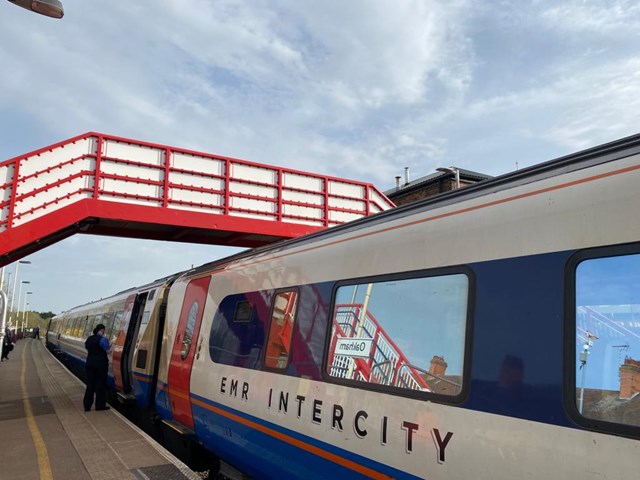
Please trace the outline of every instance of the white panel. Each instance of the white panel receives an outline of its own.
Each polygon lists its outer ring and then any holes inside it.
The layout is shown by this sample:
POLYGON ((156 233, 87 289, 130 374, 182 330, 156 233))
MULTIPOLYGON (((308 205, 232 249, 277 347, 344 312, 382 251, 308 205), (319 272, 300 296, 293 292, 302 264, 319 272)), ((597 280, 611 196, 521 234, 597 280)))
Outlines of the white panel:
MULTIPOLYGON (((263 201, 243 198, 232 197, 230 200, 230 207, 235 208, 247 209, 258 212, 264 212, 265 214, 271 214, 276 212, 276 205, 272 202, 263 201)), ((236 215, 236 212, 233 212, 233 215, 236 215)), ((272 218, 272 215, 268 216, 272 218)))
POLYGON ((288 216, 298 216, 307 217, 315 219, 323 219, 324 213, 322 209, 307 207, 291 205, 284 205, 283 211, 283 215, 288 216))
POLYGON ((170 183, 205 188, 216 190, 223 190, 225 184, 224 179, 205 177, 199 176, 195 174, 190 174, 171 172, 170 175, 170 183))
MULTIPOLYGON (((390 200, 388 199, 373 188, 369 188, 369 196, 371 201, 374 202, 383 207, 386 207, 385 210, 391 208, 390 200)), ((379 209, 375 210, 379 212, 379 209)))
POLYGON ((170 200, 176 200, 187 201, 218 206, 222 205, 224 197, 218 194, 185 190, 174 188, 170 189, 170 200))
MULTIPOLYGON (((160 198, 162 197, 162 191, 161 187, 150 185, 140 183, 109 179, 102 179, 102 188, 112 194, 115 193, 119 193, 127 195, 139 195, 160 198)), ((128 197, 123 200, 127 201, 128 197)))
MULTIPOLYGON (((14 163, 12 163, 5 166, 0 167, 0 184, 11 183, 13 179, 14 163)), ((12 187, 11 185, 6 186, 8 187, 3 188, 0 194, 0 201, 8 201, 10 198, 12 187)))
POLYGON ((2 166, 0 166, 0 184, 10 183, 13 179, 13 173, 15 164, 13 161, 12 163, 2 166))
POLYGON ((320 227, 324 226, 324 222, 321 220, 312 220, 293 218, 288 218, 286 217, 282 220, 287 223, 306 225, 309 225, 317 227, 320 226, 320 227))
POLYGON ((51 212, 72 204, 77 202, 88 197, 90 195, 83 193, 78 193, 67 198, 65 198, 58 201, 58 203, 54 204, 42 209, 39 209, 31 213, 26 213, 18 219, 16 218, 12 226, 17 226, 26 223, 30 221, 41 217, 51 212))
POLYGON ((310 176, 293 173, 283 172, 283 186, 291 188, 295 188, 307 190, 322 193, 324 192, 324 182, 323 178, 309 175, 310 176))
POLYGON ((233 212, 233 217, 250 218, 264 220, 275 220, 275 217, 271 215, 261 214, 257 213, 239 212, 233 212))
POLYGON ((196 206, 177 204, 173 204, 169 203, 168 207, 175 210, 190 211, 203 213, 220 214, 224 214, 223 209, 219 208, 207 207, 196 206))
POLYGON ((134 145, 110 140, 106 140, 103 144, 103 154, 108 157, 131 160, 151 165, 164 165, 163 161, 164 157, 164 149, 134 145))
MULTIPOLYGON (((93 185, 92 177, 79 177, 70 182, 67 182, 61 185, 39 193, 37 195, 26 197, 24 200, 16 202, 14 210, 14 214, 18 215, 34 208, 39 208, 42 204, 58 200, 65 196, 84 188, 91 188, 93 185)), ((89 192, 88 194, 83 194, 83 197, 92 196, 89 192)), ((51 209, 59 208, 58 206, 51 209)))
POLYGON ((341 198, 333 198, 329 197, 329 207, 335 207, 342 208, 361 211, 364 216, 365 208, 365 202, 358 200, 349 200, 341 198))
POLYGON ((101 200, 120 203, 154 207, 162 207, 162 201, 152 201, 140 199, 128 198, 114 196, 105 194, 101 196, 101 200))
POLYGON ((272 187, 260 186, 238 182, 231 182, 229 187, 230 195, 237 193, 260 196, 266 198, 273 199, 277 199, 277 189, 272 187))
POLYGON ((283 200, 301 202, 316 205, 322 206, 324 203, 324 195, 320 194, 306 193, 294 191, 284 190, 282 196, 283 196, 283 200))
POLYGON ((37 155, 21 160, 19 172, 20 177, 28 176, 35 173, 40 172, 51 167, 56 167, 60 164, 71 159, 88 155, 95 155, 95 145, 96 139, 93 137, 83 140, 47 151, 37 155))
MULTIPOLYGON (((225 161, 217 159, 203 157, 199 156, 180 153, 173 153, 171 157, 171 166, 180 169, 193 171, 199 173, 205 173, 219 175, 224 175, 224 171, 225 161)), ((175 173, 170 173, 172 179, 175 173)))
POLYGON ((164 170, 140 166, 116 163, 107 161, 103 161, 100 168, 103 173, 112 174, 156 181, 162 181, 164 177, 164 170))
POLYGON ((339 195, 358 198, 364 198, 365 188, 361 185, 349 184, 344 182, 330 181, 329 184, 329 193, 332 195, 339 195))
POLYGON ((330 211, 329 216, 330 221, 335 222, 342 223, 347 222, 358 219, 363 217, 363 215, 344 212, 330 211))
MULTIPOLYGON (((41 173, 24 181, 19 181, 17 192, 18 195, 24 195, 68 178, 81 172, 84 170, 94 172, 94 159, 90 158, 76 161, 59 168, 52 169, 51 171, 41 173)), ((94 176, 92 174, 81 177, 88 179, 83 181, 87 182, 94 176)))
POLYGON ((241 179, 260 182, 275 185, 277 184, 277 171, 272 169, 263 168, 235 163, 232 162, 230 176, 234 179, 241 179))

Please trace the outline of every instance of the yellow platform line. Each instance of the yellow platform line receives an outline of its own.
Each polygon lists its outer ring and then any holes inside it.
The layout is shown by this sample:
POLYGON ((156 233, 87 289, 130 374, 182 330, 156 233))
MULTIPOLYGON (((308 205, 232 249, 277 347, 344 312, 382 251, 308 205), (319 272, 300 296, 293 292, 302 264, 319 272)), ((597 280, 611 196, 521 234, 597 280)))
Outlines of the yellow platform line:
POLYGON ((31 406, 27 393, 26 384, 26 356, 27 346, 30 346, 30 342, 24 346, 22 356, 21 385, 25 414, 33 442, 36 450, 40 475, 40 480, 53 480, 52 470, 50 465, 48 453, 45 443, 35 420, 31 406))

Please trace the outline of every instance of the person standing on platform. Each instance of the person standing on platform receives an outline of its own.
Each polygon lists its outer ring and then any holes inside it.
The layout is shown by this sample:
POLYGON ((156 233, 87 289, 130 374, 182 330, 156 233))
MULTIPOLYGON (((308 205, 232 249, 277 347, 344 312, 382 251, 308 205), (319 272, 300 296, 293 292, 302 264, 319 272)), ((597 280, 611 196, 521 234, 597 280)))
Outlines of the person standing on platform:
POLYGON ((3 340, 3 344, 1 350, 1 356, 0 361, 8 360, 8 354, 14 349, 14 344, 11 330, 7 326, 5 330, 5 335, 3 340))
POLYGON ((40 338, 39 332, 40 330, 39 325, 36 325, 36 326, 33 331, 33 338, 39 340, 40 338))
POLYGON ((108 370, 108 360, 107 353, 111 348, 108 340, 104 337, 105 325, 99 324, 93 329, 93 333, 85 342, 85 347, 88 352, 85 369, 86 377, 86 389, 83 401, 84 411, 90 411, 94 401, 95 395, 95 411, 110 410, 106 403, 106 385, 108 370))

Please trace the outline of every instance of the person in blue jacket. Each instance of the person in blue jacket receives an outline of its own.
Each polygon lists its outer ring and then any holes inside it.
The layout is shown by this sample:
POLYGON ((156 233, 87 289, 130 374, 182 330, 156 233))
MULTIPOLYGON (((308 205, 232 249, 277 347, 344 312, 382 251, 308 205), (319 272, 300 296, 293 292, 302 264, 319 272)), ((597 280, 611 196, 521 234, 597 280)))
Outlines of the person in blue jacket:
POLYGON ((94 401, 95 395, 95 411, 110 410, 106 403, 106 385, 108 370, 108 360, 107 353, 111 348, 108 339, 104 337, 105 325, 99 323, 93 330, 93 334, 86 339, 85 343, 85 347, 88 351, 85 368, 86 378, 86 389, 83 401, 85 411, 90 411, 94 401))

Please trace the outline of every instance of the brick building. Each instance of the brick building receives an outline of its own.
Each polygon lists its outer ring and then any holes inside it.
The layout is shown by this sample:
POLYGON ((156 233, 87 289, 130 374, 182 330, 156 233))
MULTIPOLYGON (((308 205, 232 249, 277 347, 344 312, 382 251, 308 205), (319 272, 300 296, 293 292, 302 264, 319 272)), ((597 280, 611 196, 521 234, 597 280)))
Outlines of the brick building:
POLYGON ((406 167, 405 172, 404 183, 401 176, 396 176, 396 187, 384 192, 386 196, 399 206, 455 189, 464 187, 493 177, 487 175, 455 167, 450 167, 441 169, 435 173, 410 181, 408 167, 406 167))

